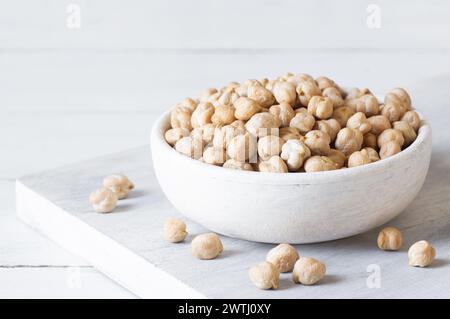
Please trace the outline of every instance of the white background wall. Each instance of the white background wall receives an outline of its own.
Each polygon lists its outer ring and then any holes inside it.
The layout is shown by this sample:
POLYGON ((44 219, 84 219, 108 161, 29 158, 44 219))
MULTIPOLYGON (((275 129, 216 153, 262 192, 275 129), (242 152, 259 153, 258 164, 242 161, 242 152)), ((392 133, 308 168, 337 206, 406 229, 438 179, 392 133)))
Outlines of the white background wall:
MULTIPOLYGON (((233 80, 273 76, 290 71, 330 76, 344 85, 367 86, 381 93, 395 86, 402 86, 411 90, 413 98, 426 95, 421 90, 422 81, 438 81, 450 72, 450 2, 443 0, 420 1, 402 0, 391 1, 331 0, 305 1, 283 0, 206 0, 202 1, 164 0, 0 0, 0 194, 4 200, 0 205, 0 296, 47 296, 58 295, 83 296, 124 295, 122 290, 114 286, 89 267, 81 269, 86 275, 85 287, 75 292, 69 291, 60 267, 86 265, 76 258, 66 255, 56 247, 25 228, 14 219, 13 180, 20 175, 147 143, 151 124, 158 114, 186 96, 194 96, 207 87, 221 85, 233 80), (67 28, 67 9, 72 2, 80 8, 81 23, 79 29, 67 28), (380 28, 368 28, 369 4, 376 4, 381 11, 380 28), (41 282, 52 282, 46 289, 41 282)), ((423 105, 425 113, 432 111, 432 105, 423 105)))

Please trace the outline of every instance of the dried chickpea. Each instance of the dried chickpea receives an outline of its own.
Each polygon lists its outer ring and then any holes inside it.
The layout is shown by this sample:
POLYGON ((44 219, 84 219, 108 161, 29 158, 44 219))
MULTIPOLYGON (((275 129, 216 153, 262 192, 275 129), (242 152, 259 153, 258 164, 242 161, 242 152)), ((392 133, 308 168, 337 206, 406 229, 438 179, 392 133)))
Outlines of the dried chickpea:
POLYGON ((383 159, 394 155, 400 152, 401 150, 401 146, 393 140, 382 145, 379 152, 380 158, 383 159))
POLYGON ((209 146, 204 149, 202 159, 203 157, 203 162, 214 165, 222 165, 226 160, 226 151, 222 148, 217 148, 213 146, 209 146))
POLYGON ((357 99, 365 95, 372 95, 372 94, 368 88, 363 88, 361 89, 354 87, 353 88, 352 87, 348 93, 347 92, 346 100, 350 100, 357 99))
POLYGON ((223 165, 224 168, 234 169, 238 170, 253 171, 253 168, 251 164, 243 162, 239 162, 235 160, 231 159, 228 159, 223 165))
POLYGON ((336 108, 344 105, 345 103, 339 90, 335 87, 328 87, 322 90, 322 96, 329 98, 332 102, 333 103, 333 107, 336 108))
POLYGON ((358 151, 362 148, 363 137, 362 133, 358 130, 350 128, 342 128, 339 132, 336 138, 335 143, 335 148, 343 152, 347 157, 354 152, 358 151))
POLYGON ((214 233, 203 233, 205 234, 198 235, 192 240, 191 247, 191 251, 193 256, 199 259, 206 260, 213 259, 217 257, 223 250, 223 246, 221 241, 219 237, 214 233))
POLYGON ((379 149, 378 148, 377 140, 377 136, 374 134, 369 132, 369 133, 364 134, 363 139, 363 143, 362 147, 369 147, 375 150, 379 149))
POLYGON ((370 159, 367 151, 366 150, 363 150, 354 152, 349 156, 348 161, 348 167, 355 167, 363 165, 368 164, 370 163, 370 159))
POLYGON ((252 116, 245 125, 248 132, 254 136, 260 137, 268 135, 273 134, 274 129, 278 129, 280 125, 280 120, 272 114, 267 112, 259 113, 252 116))
POLYGON ((269 289, 277 289, 279 285, 279 278, 280 274, 278 270, 274 265, 269 262, 263 262, 249 269, 249 275, 250 279, 254 285, 260 289, 266 290, 269 289))
POLYGON ((231 139, 228 145, 227 149, 227 153, 230 158, 240 162, 244 162, 248 160, 253 158, 256 154, 257 150, 257 143, 256 138, 249 134, 247 133, 242 135, 238 135, 231 139))
POLYGON ((395 88, 386 94, 384 102, 386 105, 389 104, 394 104, 401 105, 404 109, 406 111, 411 109, 411 99, 408 93, 404 89, 400 88, 395 88))
POLYGON ((420 126, 420 118, 417 112, 413 111, 407 111, 403 116, 400 120, 406 122, 417 132, 420 126))
POLYGON ((288 74, 285 79, 288 82, 292 83, 297 87, 303 82, 307 81, 314 82, 315 85, 317 86, 314 79, 311 75, 303 73, 299 73, 301 74, 288 74))
POLYGON ((300 133, 304 134, 312 130, 314 126, 315 122, 315 120, 313 116, 307 113, 302 112, 298 112, 292 119, 290 122, 290 126, 298 129, 300 133))
POLYGON ((403 146, 404 142, 404 138, 402 132, 396 129, 386 129, 378 136, 378 140, 377 141, 380 148, 385 144, 392 141, 396 143, 401 147, 403 146))
POLYGON ((269 107, 274 104, 275 100, 275 98, 272 93, 272 92, 268 90, 258 82, 249 85, 247 91, 247 97, 254 100, 262 107, 269 107))
POLYGON ((117 194, 108 188, 103 187, 90 194, 89 200, 93 207, 96 212, 101 213, 109 213, 113 211, 117 204, 118 198, 117 194))
POLYGON ((205 124, 205 125, 193 129, 190 134, 192 137, 204 141, 202 142, 206 145, 212 142, 215 134, 216 128, 216 126, 212 124, 205 124))
POLYGON ((344 105, 335 109, 334 110, 332 116, 333 119, 337 120, 341 127, 345 127, 348 120, 355 112, 353 108, 344 105))
POLYGON ((290 124, 290 122, 295 115, 295 112, 291 106, 291 105, 285 102, 282 102, 278 105, 274 105, 270 107, 269 112, 279 119, 280 123, 281 123, 281 127, 288 127, 290 124))
POLYGON ((234 121, 232 124, 224 126, 220 128, 215 128, 212 142, 214 147, 219 148, 224 148, 228 147, 229 142, 235 137, 239 135, 243 135, 246 132, 244 127, 242 127, 238 125, 233 125, 234 121))
POLYGON ((322 90, 333 87, 333 88, 337 88, 337 84, 332 80, 327 77, 323 76, 320 76, 316 78, 315 81, 320 89, 322 90))
POLYGON ((278 81, 274 83, 272 90, 274 96, 276 100, 279 104, 286 103, 290 105, 291 106, 295 104, 297 96, 296 93, 296 89, 295 85, 289 82, 282 81, 278 81))
POLYGON ((234 114, 237 119, 245 121, 249 120, 253 115, 257 113, 261 110, 261 106, 255 101, 246 97, 239 97, 234 103, 235 110, 235 114, 234 114))
POLYGON ((318 282, 324 278, 326 271, 326 265, 317 260, 313 258, 307 257, 300 257, 295 264, 292 275, 293 275, 293 281, 300 284, 307 285, 313 285, 318 282))
POLYGON ((382 229, 379 234, 377 240, 377 244, 380 249, 383 250, 395 251, 400 249, 402 245, 402 235, 400 230, 394 227, 387 227, 383 229, 382 229))
POLYGON ((319 130, 312 130, 305 135, 305 143, 308 147, 313 155, 328 155, 330 151, 330 144, 331 140, 328 134, 319 130))
POLYGON ((186 225, 184 221, 180 219, 176 218, 170 218, 165 222, 164 227, 164 238, 168 241, 174 243, 182 242, 186 237, 187 236, 186 225))
POLYGON ((409 146, 417 137, 417 135, 414 129, 405 121, 398 121, 393 123, 394 128, 402 133, 404 140, 404 146, 409 146))
POLYGON ((350 128, 359 130, 362 134, 366 134, 366 133, 370 132, 372 127, 366 116, 363 112, 357 112, 348 119, 347 123, 347 127, 350 128))
POLYGON ((308 106, 310 99, 314 96, 320 96, 322 93, 320 89, 314 80, 302 80, 298 85, 296 89, 300 103, 304 106, 308 106))
POLYGON ((191 119, 191 117, 192 113, 190 109, 182 106, 181 105, 177 105, 171 113, 171 119, 170 117, 171 127, 174 128, 184 128, 190 130, 188 131, 192 130, 191 119))
POLYGON ((299 130, 294 127, 281 127, 279 131, 279 137, 283 139, 285 141, 287 141, 291 139, 299 140, 303 138, 304 137, 300 134, 299 130))
POLYGON ((180 127, 176 128, 173 128, 166 131, 165 135, 165 139, 169 145, 174 146, 177 141, 182 138, 190 135, 190 131, 188 129, 180 127))
POLYGON ((198 104, 196 101, 191 98, 185 98, 179 105, 190 110, 191 113, 195 110, 198 104))
POLYGON ((289 244, 282 243, 271 249, 268 253, 266 257, 266 261, 272 263, 281 273, 290 272, 292 271, 296 262, 299 258, 299 254, 295 248, 289 244))
POLYGON ((320 119, 326 119, 330 118, 333 113, 333 103, 330 98, 319 96, 313 96, 309 101, 308 106, 308 110, 311 114, 320 119))
POLYGON ((401 106, 396 104, 385 104, 381 111, 381 114, 387 117, 390 122, 392 122, 399 121, 405 113, 405 109, 401 106))
POLYGON ((367 152, 370 162, 371 163, 381 160, 380 159, 378 152, 374 149, 370 147, 365 147, 361 150, 367 152))
POLYGON ((217 102, 219 105, 232 105, 239 97, 240 96, 236 93, 234 91, 226 91, 223 93, 221 95, 218 99, 217 102))
POLYGON ((277 136, 273 135, 268 135, 259 139, 258 144, 258 154, 261 158, 263 160, 267 160, 271 158, 272 156, 279 155, 281 151, 282 147, 284 143, 284 140, 277 136))
POLYGON ((311 150, 307 147, 305 143, 297 139, 291 139, 286 141, 286 142, 282 147, 282 151, 280 156, 286 163, 289 171, 294 172, 298 171, 302 167, 305 160, 311 156, 311 150))
POLYGON ((378 100, 373 95, 369 94, 365 94, 365 95, 355 99, 346 100, 346 104, 351 107, 357 112, 362 112, 367 116, 371 116, 376 115, 380 112, 378 100))
POLYGON ((288 172, 288 168, 286 164, 280 156, 272 156, 269 160, 263 161, 260 162, 258 166, 260 172, 283 173, 287 173, 288 172))
POLYGON ((304 168, 306 172, 312 172, 325 171, 334 170, 338 168, 338 165, 332 160, 329 157, 325 156, 312 156, 306 160, 305 165, 304 163, 304 168))
POLYGON ((335 149, 331 149, 328 155, 328 158, 332 160, 336 165, 336 168, 339 169, 345 166, 346 157, 344 153, 340 151, 335 149))
POLYGON ((194 112, 192 113, 191 122, 192 127, 195 128, 200 127, 206 124, 211 123, 211 118, 215 111, 214 105, 209 102, 200 102, 194 112))
POLYGON ((424 240, 422 240, 415 243, 410 247, 408 251, 409 265, 416 267, 426 267, 432 264, 435 258, 436 254, 435 248, 428 242, 424 240))
POLYGON ((368 120, 372 127, 371 132, 373 134, 377 136, 382 132, 387 129, 391 128, 391 124, 389 120, 386 116, 382 115, 374 115, 376 116, 369 117, 368 120))
POLYGON ((211 118, 211 122, 216 125, 225 125, 230 124, 236 120, 234 113, 235 113, 235 108, 231 105, 220 105, 216 107, 214 112, 211 118))
POLYGON ((208 88, 200 94, 198 100, 201 102, 211 102, 218 99, 217 98, 219 93, 217 89, 215 88, 208 88))
POLYGON ((198 159, 202 157, 203 151, 203 143, 200 139, 189 136, 188 137, 184 137, 177 141, 175 145, 175 150, 181 153, 194 159, 198 159))
POLYGON ((135 187, 133 183, 129 180, 127 176, 118 174, 113 174, 115 175, 110 175, 104 178, 103 183, 103 187, 107 188, 116 193, 119 200, 124 199, 128 197, 130 191, 135 187))

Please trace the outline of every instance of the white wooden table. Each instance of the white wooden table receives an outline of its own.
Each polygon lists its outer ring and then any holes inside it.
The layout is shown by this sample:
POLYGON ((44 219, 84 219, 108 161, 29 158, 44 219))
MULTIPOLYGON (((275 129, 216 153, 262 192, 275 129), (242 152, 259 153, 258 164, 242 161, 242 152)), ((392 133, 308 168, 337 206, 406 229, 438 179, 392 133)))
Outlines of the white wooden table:
MULTIPOLYGON (((57 2, 20 0, 0 3, 0 297, 104 297, 129 298, 135 297, 102 275, 84 261, 71 255, 19 222, 15 216, 14 193, 14 180, 22 175, 126 149, 148 143, 151 124, 158 114, 186 96, 194 95, 207 87, 224 84, 230 81, 278 75, 288 71, 327 75, 344 84, 366 86, 381 93, 395 86, 402 86, 410 90, 415 101, 429 119, 439 119, 438 109, 448 106, 450 81, 449 49, 448 36, 449 25, 447 14, 449 6, 445 1, 437 1, 441 7, 407 1, 378 1, 383 13, 381 29, 370 30, 365 26, 366 8, 360 1, 350 1, 335 6, 331 0, 327 8, 322 2, 311 2, 306 6, 298 1, 268 1, 258 17, 244 13, 253 10, 260 1, 254 0, 242 7, 240 0, 230 6, 230 1, 209 3, 201 7, 178 5, 176 10, 169 9, 163 1, 136 1, 136 6, 120 7, 104 0, 80 2, 83 20, 81 30, 68 30, 65 25, 66 8, 57 2), (207 33, 200 32, 202 25, 192 23, 188 9, 194 16, 200 12, 210 19, 196 19, 212 26, 207 33), (284 25, 261 25, 261 19, 285 16, 284 25), (298 40, 298 31, 313 23, 317 26, 316 34, 303 34, 302 41, 298 40), (229 17, 234 15, 236 5, 243 10, 230 25, 229 17), (317 11, 327 23, 315 23, 317 11), (181 22, 167 24, 169 14, 175 15, 171 21, 181 22), (121 20, 130 23, 117 23, 119 11, 121 20)), ((449 160, 434 153, 433 174, 448 174, 449 160)), ((450 143, 450 128, 440 133, 443 141, 450 143)))

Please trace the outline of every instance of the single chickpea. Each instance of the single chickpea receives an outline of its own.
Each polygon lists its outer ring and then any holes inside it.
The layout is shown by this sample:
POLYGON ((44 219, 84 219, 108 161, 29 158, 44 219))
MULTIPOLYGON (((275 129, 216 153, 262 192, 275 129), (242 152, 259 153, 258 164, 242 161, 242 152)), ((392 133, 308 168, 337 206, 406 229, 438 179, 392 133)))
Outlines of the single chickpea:
POLYGON ((337 84, 332 80, 327 77, 323 76, 320 76, 316 78, 315 81, 320 89, 323 90, 324 90, 327 88, 337 88, 337 84))
POLYGON ((218 99, 217 101, 219 104, 220 105, 233 105, 233 104, 239 97, 239 95, 233 91, 235 90, 233 89, 229 91, 226 91, 223 93, 221 95, 218 99))
POLYGON ((332 116, 333 119, 337 120, 341 127, 345 127, 348 120, 355 112, 354 109, 348 106, 345 105, 334 109, 332 116))
POLYGON ((282 147, 282 151, 280 156, 286 163, 289 171, 294 172, 298 171, 302 167, 305 160, 311 156, 311 152, 304 142, 303 142, 298 139, 289 139, 282 147))
POLYGON ((244 127, 237 126, 232 124, 224 126, 220 128, 215 128, 212 142, 214 147, 219 148, 226 148, 234 137, 245 134, 246 131, 244 127))
POLYGON ((227 153, 230 158, 240 162, 244 162, 248 160, 253 158, 256 154, 257 150, 257 142, 255 137, 247 133, 242 135, 238 135, 231 139, 228 145, 227 149, 227 153))
POLYGON ((253 168, 251 164, 243 162, 239 162, 235 160, 231 159, 228 159, 223 165, 224 168, 234 169, 238 170, 253 171, 253 168))
POLYGON ((398 121, 393 123, 394 128, 402 133, 404 140, 404 146, 408 146, 413 143, 416 138, 417 138, 417 135, 414 129, 410 126, 408 122, 404 121, 398 121))
POLYGON ((339 90, 335 87, 329 87, 322 90, 322 96, 329 98, 332 102, 333 103, 333 107, 336 108, 344 105, 345 103, 339 90))
POLYGON ((305 143, 311 151, 312 155, 328 155, 330 151, 330 146, 331 140, 328 134, 319 130, 313 130, 305 134, 305 143))
POLYGON ((362 134, 366 134, 366 133, 370 132, 372 127, 366 116, 363 112, 357 112, 348 119, 347 123, 347 127, 350 128, 359 130, 362 134))
POLYGON ((278 128, 280 127, 280 120, 272 114, 267 112, 259 113, 252 116, 249 121, 244 125, 248 132, 254 136, 261 137, 268 135, 275 134, 274 131, 278 132, 278 128))
POLYGON ((191 119, 192 113, 190 109, 179 105, 177 105, 171 113, 171 119, 170 117, 171 127, 174 128, 184 128, 188 130, 192 130, 191 119))
POLYGON ((209 88, 207 89, 201 93, 200 94, 198 100, 201 102, 211 102, 215 100, 217 100, 218 95, 220 94, 216 88, 209 88))
POLYGON ((412 102, 411 104, 411 99, 407 91, 402 88, 396 88, 392 90, 385 96, 385 101, 384 99, 385 104, 389 104, 391 103, 395 104, 399 104, 403 106, 405 110, 405 111, 411 109, 412 102))
POLYGON ((303 138, 298 129, 294 127, 281 127, 279 131, 279 137, 282 138, 285 142, 291 139, 299 140, 303 138))
POLYGON ((395 251, 400 249, 402 245, 402 234, 400 230, 394 227, 387 227, 383 229, 382 229, 379 234, 377 240, 377 242, 379 249, 384 250, 395 251))
POLYGON ((129 180, 127 176, 118 174, 113 174, 115 175, 110 175, 104 178, 103 183, 103 187, 107 188, 116 193, 119 200, 124 199, 128 197, 130 191, 135 187, 133 183, 129 180))
POLYGON ((93 207, 96 212, 101 213, 108 213, 112 212, 115 208, 117 204, 118 198, 117 194, 108 188, 103 187, 90 194, 89 200, 93 207))
POLYGON ((312 130, 314 126, 315 122, 315 120, 313 116, 307 113, 302 112, 298 112, 292 119, 290 122, 290 126, 298 129, 300 133, 304 134, 312 130))
POLYGON ((269 112, 279 119, 280 123, 281 123, 281 127, 288 127, 290 123, 290 122, 295 115, 295 112, 291 106, 291 105, 285 102, 282 102, 278 105, 274 105, 270 107, 269 112))
POLYGON ((260 289, 266 290, 271 289, 277 289, 279 285, 279 278, 280 274, 278 270, 274 265, 269 262, 263 262, 249 269, 249 275, 250 279, 254 285, 260 289))
POLYGON ((199 259, 208 260, 216 258, 223 250, 223 246, 221 241, 218 235, 214 233, 205 233, 196 236, 192 241, 191 246, 191 251, 193 256, 199 259))
POLYGON ((314 79, 311 75, 303 73, 299 73, 301 74, 291 74, 287 76, 285 80, 288 82, 292 83, 297 87, 302 83, 306 81, 315 82, 313 83, 317 86, 314 79))
POLYGON ((308 106, 308 110, 311 114, 320 119, 328 119, 333 113, 333 103, 330 98, 319 96, 313 96, 309 101, 308 106))
POLYGON ((434 260, 436 255, 436 251, 434 247, 428 242, 424 240, 422 240, 415 243, 410 247, 408 251, 409 265, 416 267, 426 267, 432 264, 434 260))
POLYGON ((396 129, 386 129, 378 136, 378 140, 377 141, 380 148, 385 144, 392 141, 396 143, 401 147, 402 147, 404 143, 404 139, 403 135, 401 131, 396 129))
POLYGON ((331 149, 328 155, 328 158, 332 160, 336 165, 336 168, 339 169, 345 166, 346 156, 343 152, 340 151, 335 149, 331 149))
POLYGON ((391 124, 389 120, 386 116, 382 115, 374 115, 376 116, 369 117, 368 120, 372 127, 371 132, 373 134, 377 136, 382 132, 387 129, 391 128, 391 124))
POLYGON ((363 88, 361 89, 354 87, 353 88, 352 87, 348 93, 347 92, 346 100, 351 100, 359 98, 365 95, 372 95, 372 94, 368 88, 363 88))
POLYGON ((200 139, 189 136, 188 137, 184 137, 177 141, 175 145, 175 150, 185 155, 194 159, 198 159, 202 157, 203 151, 203 143, 200 139))
POLYGON ((216 165, 222 165, 226 160, 226 151, 222 148, 217 148, 213 146, 209 146, 205 148, 205 149, 202 157, 204 162, 209 164, 216 165))
POLYGON ((296 262, 299 258, 299 255, 297 251, 293 246, 289 244, 283 243, 271 249, 268 253, 266 257, 266 261, 274 265, 281 273, 290 272, 292 271, 296 262))
POLYGON ((172 146, 174 146, 177 141, 182 138, 190 135, 190 131, 188 129, 180 127, 176 128, 174 128, 170 129, 165 132, 165 138, 168 144, 169 144, 172 146))
POLYGON ((202 140, 205 145, 206 145, 212 142, 215 134, 216 129, 216 125, 210 123, 204 125, 200 127, 194 128, 190 133, 191 137, 201 140, 202 140))
POLYGON ((257 80, 253 79, 251 79, 244 81, 242 84, 234 88, 235 92, 240 96, 243 97, 247 97, 248 87, 251 85, 256 84, 260 84, 257 80))
POLYGON ((272 93, 272 92, 263 87, 259 82, 258 83, 254 83, 248 86, 247 93, 247 97, 252 99, 256 101, 261 107, 269 107, 274 104, 275 100, 275 98, 272 93))
POLYGON ((417 132, 420 126, 420 118, 417 112, 413 111, 407 111, 403 116, 400 120, 406 122, 417 132))
POLYGON ((347 156, 351 155, 354 152, 358 151, 362 148, 363 137, 362 133, 358 130, 350 128, 342 128, 339 132, 336 138, 335 143, 335 148, 343 152, 347 156))
POLYGON ((370 147, 365 147, 361 150, 367 152, 370 162, 371 163, 381 160, 380 159, 378 152, 374 149, 370 147))
POLYGON ((290 105, 291 106, 295 104, 297 96, 296 93, 296 89, 295 85, 289 82, 282 81, 278 81, 274 83, 272 90, 274 96, 276 100, 279 104, 286 103, 290 105))
POLYGON ((369 147, 375 150, 379 149, 378 148, 377 140, 377 136, 374 134, 369 132, 369 133, 364 134, 363 139, 363 143, 362 147, 369 147))
POLYGON ((179 105, 190 110, 191 113, 195 110, 198 104, 196 101, 191 98, 187 97, 189 98, 185 98, 181 103, 180 101, 179 105))
POLYGON ((165 222, 164 227, 164 238, 168 241, 172 243, 176 243, 181 242, 185 239, 188 233, 186 230, 186 225, 184 221, 180 219, 176 218, 170 218, 165 222))
POLYGON ((260 162, 258 166, 260 172, 281 173, 286 173, 288 172, 288 168, 286 164, 282 159, 280 156, 272 156, 269 160, 263 161, 260 162))
POLYGON ((258 144, 258 155, 262 158, 260 159, 266 160, 270 159, 272 156, 279 155, 283 146, 284 142, 280 137, 272 135, 268 135, 259 139, 258 144))
POLYGON ((195 128, 200 127, 206 124, 211 123, 211 118, 215 111, 214 105, 209 102, 200 102, 194 112, 192 113, 191 122, 192 127, 195 128))
POLYGON ((366 150, 362 150, 360 151, 356 151, 351 154, 348 159, 348 164, 346 165, 350 168, 351 167, 355 167, 363 165, 368 164, 370 163, 370 159, 367 151, 366 150))
POLYGON ((394 155, 400 152, 401 150, 401 146, 393 140, 382 145, 379 152, 380 158, 383 159, 394 155))
POLYGON ((321 262, 313 258, 307 257, 300 257, 297 261, 294 266, 293 273, 293 282, 305 285, 313 285, 321 280, 325 277, 326 270, 326 266, 321 262))
POLYGON ((309 158, 308 158, 304 164, 304 168, 306 172, 311 172, 326 171, 333 170, 337 169, 338 165, 332 160, 329 157, 325 156, 313 156, 309 158))
POLYGON ((371 116, 376 115, 378 114, 380 110, 378 100, 373 95, 369 94, 365 94, 365 95, 355 99, 346 100, 346 104, 351 107, 357 112, 362 112, 367 116, 371 116))
POLYGON ((215 108, 215 109, 214 113, 211 118, 211 122, 216 125, 225 125, 230 124, 236 120, 235 115, 234 117, 235 109, 232 105, 220 105, 215 108))
POLYGON ((381 114, 387 117, 390 122, 392 122, 399 121, 405 113, 405 109, 401 106, 396 104, 385 104, 381 111, 381 114))
POLYGON ((235 114, 234 114, 237 119, 245 121, 249 120, 252 116, 260 111, 261 107, 257 102, 249 98, 245 97, 239 97, 234 103, 235 110, 235 114))
POLYGON ((304 106, 308 106, 310 99, 314 96, 320 96, 322 93, 320 89, 314 80, 302 80, 298 85, 296 89, 300 103, 304 106))

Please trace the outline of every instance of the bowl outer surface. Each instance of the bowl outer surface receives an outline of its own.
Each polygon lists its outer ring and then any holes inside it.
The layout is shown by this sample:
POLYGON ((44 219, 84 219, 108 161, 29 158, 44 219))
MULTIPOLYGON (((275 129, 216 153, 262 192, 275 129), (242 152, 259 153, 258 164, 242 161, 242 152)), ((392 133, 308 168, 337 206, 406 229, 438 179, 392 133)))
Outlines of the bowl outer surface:
POLYGON ((240 171, 222 168, 200 162, 178 153, 165 142, 164 133, 169 127, 169 112, 157 119, 152 131, 152 156, 156 175, 163 191, 169 200, 181 213, 207 228, 213 231, 232 237, 259 242, 276 243, 313 243, 343 238, 361 233, 383 224, 398 215, 410 204, 422 187, 429 166, 431 151, 431 129, 427 123, 423 123, 415 142, 400 153, 387 159, 361 167, 326 172, 282 174, 240 171))

